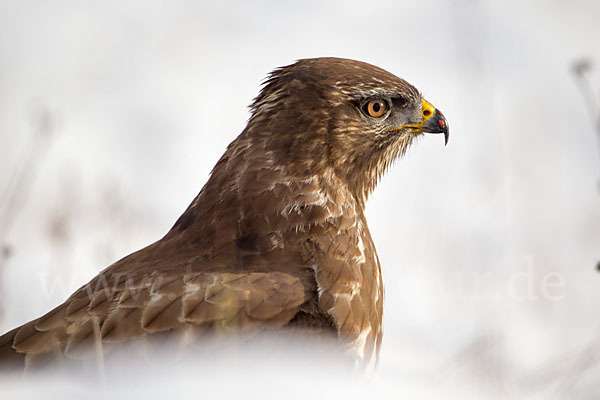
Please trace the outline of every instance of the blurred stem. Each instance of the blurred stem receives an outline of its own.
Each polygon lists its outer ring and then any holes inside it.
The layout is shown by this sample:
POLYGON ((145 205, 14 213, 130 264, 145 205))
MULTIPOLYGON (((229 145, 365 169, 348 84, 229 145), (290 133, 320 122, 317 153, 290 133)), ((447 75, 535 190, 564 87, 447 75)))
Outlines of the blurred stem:
POLYGON ((0 245, 3 245, 12 227, 25 203, 33 182, 40 169, 41 163, 44 155, 48 149, 53 136, 54 126, 52 116, 46 109, 40 111, 33 117, 34 133, 20 162, 12 174, 0 202, 0 245))
MULTIPOLYGON (((588 75, 588 71, 592 70, 592 63, 588 60, 583 59, 576 62, 573 69, 577 84, 579 85, 582 95, 589 111, 596 134, 598 149, 598 154, 600 158, 600 106, 598 98, 594 90, 591 80, 588 75)), ((596 265, 596 270, 600 272, 600 260, 596 265)), ((598 188, 600 191, 600 181, 598 184, 598 188)))
POLYGON ((33 134, 20 162, 12 174, 5 190, 1 197, 0 206, 0 274, 6 262, 12 253, 12 248, 5 242, 13 225, 17 219, 25 203, 30 190, 36 176, 40 169, 44 155, 50 146, 54 131, 54 121, 50 112, 44 108, 35 113, 32 119, 33 134))
POLYGON ((591 118, 592 120, 593 126, 596 132, 599 154, 600 158, 600 106, 598 98, 594 90, 591 80, 588 75, 588 71, 592 69, 592 66, 590 62, 586 60, 580 60, 574 64, 574 71, 575 79, 579 87, 591 118))

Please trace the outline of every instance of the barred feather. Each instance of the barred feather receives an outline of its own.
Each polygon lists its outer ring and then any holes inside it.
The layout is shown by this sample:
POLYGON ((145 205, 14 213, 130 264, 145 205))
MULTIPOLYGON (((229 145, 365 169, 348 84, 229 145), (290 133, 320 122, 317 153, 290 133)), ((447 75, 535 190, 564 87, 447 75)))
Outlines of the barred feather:
POLYGON ((394 121, 416 121, 420 116, 420 96, 415 87, 376 66, 349 60, 326 58, 301 61, 273 71, 251 106, 252 115, 245 130, 231 144, 215 166, 206 185, 163 239, 114 263, 51 312, 0 337, 0 363, 33 366, 51 359, 91 359, 115 345, 167 333, 184 333, 201 346, 200 338, 212 333, 255 332, 285 328, 337 335, 362 366, 374 362, 382 340, 383 286, 379 262, 364 214, 365 201, 380 177, 393 160, 404 153, 416 135, 410 132, 392 130, 394 121), (403 97, 409 104, 384 121, 372 121, 360 111, 360 102, 371 97, 403 97))

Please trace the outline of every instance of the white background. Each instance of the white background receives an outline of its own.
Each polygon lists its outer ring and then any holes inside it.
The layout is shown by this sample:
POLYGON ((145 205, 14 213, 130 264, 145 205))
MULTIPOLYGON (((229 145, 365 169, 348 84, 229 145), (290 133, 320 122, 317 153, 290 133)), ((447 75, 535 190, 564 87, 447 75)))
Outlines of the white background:
MULTIPOLYGON (((379 368, 363 389, 364 393, 423 398, 462 396, 493 398, 595 398, 599 396, 600 358, 600 274, 594 268, 600 257, 600 148, 588 109, 573 73, 574 62, 585 58, 596 62, 589 79, 597 94, 600 89, 600 1, 482 1, 470 0, 285 2, 117 1, 46 1, 0 0, 0 241, 7 254, 0 263, 0 333, 47 312, 107 265, 163 236, 201 188, 215 162, 245 126, 249 105, 269 70, 305 57, 334 56, 357 59, 377 65, 412 82, 448 119, 452 134, 447 148, 439 136, 425 136, 385 176, 368 204, 368 221, 382 262, 386 286, 385 333, 379 368)), ((10 383, 14 393, 35 395, 39 388, 10 383)), ((335 383, 320 380, 323 388, 339 390, 335 383)), ((260 396, 277 396, 275 385, 260 396)), ((179 378, 177 387, 186 388, 192 384, 179 378)), ((46 393, 64 394, 72 385, 46 393)), ((363 395, 362 391, 348 390, 348 395, 363 395)), ((283 381, 292 379, 281 371, 283 381)))

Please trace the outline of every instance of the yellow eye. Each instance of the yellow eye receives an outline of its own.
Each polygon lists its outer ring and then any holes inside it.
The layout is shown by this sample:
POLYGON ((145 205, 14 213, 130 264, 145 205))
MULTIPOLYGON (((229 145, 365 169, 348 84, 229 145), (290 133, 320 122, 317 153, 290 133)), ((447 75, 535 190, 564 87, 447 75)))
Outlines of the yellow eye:
POLYGON ((389 109, 389 105, 385 100, 381 99, 376 99, 370 101, 363 106, 364 111, 370 116, 374 118, 380 118, 386 114, 389 109))

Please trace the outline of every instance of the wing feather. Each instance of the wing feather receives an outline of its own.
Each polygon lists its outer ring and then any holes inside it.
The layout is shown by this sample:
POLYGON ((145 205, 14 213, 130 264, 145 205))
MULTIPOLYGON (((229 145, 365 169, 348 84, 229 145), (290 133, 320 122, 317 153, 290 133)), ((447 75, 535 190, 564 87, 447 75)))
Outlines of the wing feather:
POLYGON ((35 365, 35 359, 51 355, 79 360, 96 356, 97 345, 107 346, 140 337, 187 327, 187 331, 198 334, 208 329, 216 331, 245 331, 258 328, 268 329, 280 327, 288 323, 312 295, 313 288, 307 287, 299 277, 280 272, 256 272, 252 273, 196 273, 165 277, 157 276, 145 281, 143 289, 139 287, 139 280, 132 289, 126 285, 117 286, 114 292, 102 290, 96 292, 89 298, 85 287, 78 291, 66 302, 37 320, 29 322, 8 335, 2 336, 0 352, 10 350, 26 356, 28 365, 35 365))

